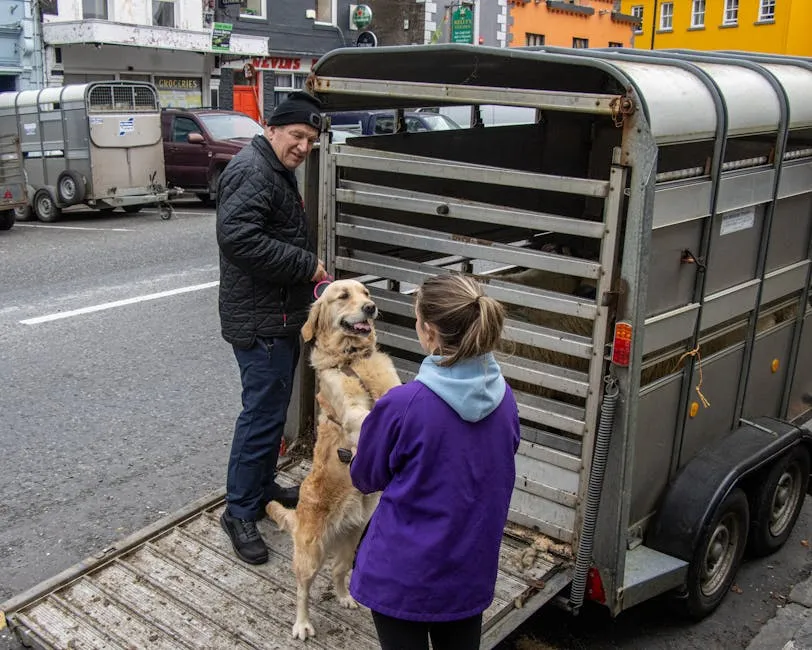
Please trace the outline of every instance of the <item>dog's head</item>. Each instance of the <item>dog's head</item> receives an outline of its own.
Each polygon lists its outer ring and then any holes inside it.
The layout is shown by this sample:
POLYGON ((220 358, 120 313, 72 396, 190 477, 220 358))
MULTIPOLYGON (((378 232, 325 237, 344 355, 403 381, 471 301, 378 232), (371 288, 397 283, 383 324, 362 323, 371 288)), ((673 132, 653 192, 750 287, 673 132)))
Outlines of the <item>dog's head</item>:
POLYGON ((329 284, 321 295, 312 305, 309 316, 302 329, 302 336, 305 342, 314 338, 321 344, 326 345, 330 343, 338 348, 346 346, 345 339, 351 339, 353 347, 366 347, 375 345, 373 321, 379 314, 376 305, 370 298, 369 292, 363 284, 355 280, 339 280, 329 284))

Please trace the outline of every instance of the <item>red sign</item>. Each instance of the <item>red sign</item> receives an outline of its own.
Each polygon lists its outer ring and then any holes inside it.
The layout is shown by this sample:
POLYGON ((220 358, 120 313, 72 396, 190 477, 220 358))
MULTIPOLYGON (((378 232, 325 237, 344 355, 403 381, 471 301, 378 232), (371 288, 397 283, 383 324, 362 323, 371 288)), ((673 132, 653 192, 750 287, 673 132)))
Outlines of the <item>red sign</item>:
MULTIPOLYGON (((298 71, 302 69, 303 63, 301 58, 297 57, 278 57, 273 56, 269 57, 254 57, 251 62, 255 69, 283 70, 298 71)), ((317 62, 319 58, 312 58, 311 66, 317 62)))

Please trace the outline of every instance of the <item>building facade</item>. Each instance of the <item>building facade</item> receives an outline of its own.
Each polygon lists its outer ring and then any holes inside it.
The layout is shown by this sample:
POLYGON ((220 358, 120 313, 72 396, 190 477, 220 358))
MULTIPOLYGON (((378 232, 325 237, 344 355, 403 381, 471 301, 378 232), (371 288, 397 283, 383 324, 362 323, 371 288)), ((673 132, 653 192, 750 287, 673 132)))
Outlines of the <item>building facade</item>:
POLYGON ((510 14, 508 38, 509 47, 540 46, 551 46, 580 48, 599 47, 630 47, 637 19, 622 11, 618 0, 508 0, 510 14))
POLYGON ((230 53, 221 58, 219 76, 219 105, 224 108, 239 110, 259 120, 291 92, 304 88, 306 79, 316 61, 329 50, 355 45, 350 16, 352 4, 347 0, 236 0, 217 0, 219 5, 215 9, 215 22, 233 25, 233 33, 249 38, 264 38, 267 45, 266 51, 263 55, 245 56, 230 53))
POLYGON ((44 59, 40 45, 41 41, 39 11, 39 7, 49 7, 47 2, 33 2, 29 0, 0 0, 0 92, 23 90, 41 87, 44 83, 44 59))
MULTIPOLYGON (((224 43, 214 32, 214 0, 59 0, 58 5, 43 15, 42 29, 45 57, 46 79, 49 86, 109 79, 150 81, 157 86, 162 106, 199 107, 218 103, 219 81, 224 43)), ((268 36, 233 33, 225 43, 227 54, 245 56, 266 56, 268 52, 268 36)))
POLYGON ((812 56, 812 2, 808 0, 676 0, 672 1, 654 0, 622 0, 623 10, 642 18, 641 23, 634 37, 634 47, 645 49, 681 48, 701 50, 736 50, 806 56, 812 56))

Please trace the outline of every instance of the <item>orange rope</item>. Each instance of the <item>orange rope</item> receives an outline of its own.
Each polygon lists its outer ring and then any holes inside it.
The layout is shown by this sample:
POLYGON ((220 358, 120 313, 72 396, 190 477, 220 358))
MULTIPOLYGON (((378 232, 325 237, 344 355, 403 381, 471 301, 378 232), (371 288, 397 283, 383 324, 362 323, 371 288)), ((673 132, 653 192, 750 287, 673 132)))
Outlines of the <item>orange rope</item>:
POLYGON ((673 372, 677 370, 685 358, 689 356, 696 357, 699 376, 699 381, 695 389, 699 397, 701 402, 706 409, 711 404, 703 394, 701 388, 703 381, 701 357, 698 345, 697 347, 692 350, 688 351, 681 356, 676 363, 673 372))

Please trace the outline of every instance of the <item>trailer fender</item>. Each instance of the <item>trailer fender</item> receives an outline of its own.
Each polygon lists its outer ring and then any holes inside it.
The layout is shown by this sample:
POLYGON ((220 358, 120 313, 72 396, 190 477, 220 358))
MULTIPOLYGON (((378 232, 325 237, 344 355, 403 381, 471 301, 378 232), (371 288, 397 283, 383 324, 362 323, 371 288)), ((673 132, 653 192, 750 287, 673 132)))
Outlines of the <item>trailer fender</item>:
POLYGON ((746 484, 746 480, 796 445, 804 444, 812 449, 812 433, 775 418, 762 417, 750 422, 744 422, 728 436, 703 450, 681 469, 668 488, 646 536, 646 545, 656 550, 686 561, 690 562, 699 543, 711 522, 711 516, 726 497, 738 486, 746 484))

